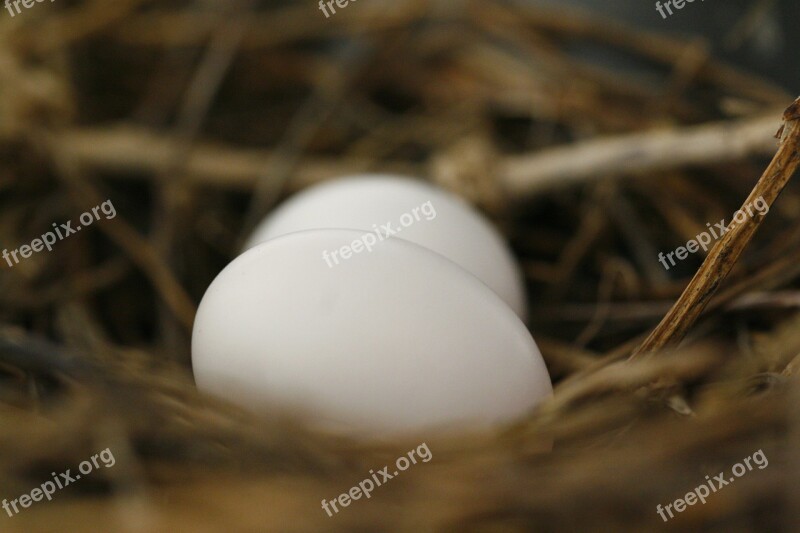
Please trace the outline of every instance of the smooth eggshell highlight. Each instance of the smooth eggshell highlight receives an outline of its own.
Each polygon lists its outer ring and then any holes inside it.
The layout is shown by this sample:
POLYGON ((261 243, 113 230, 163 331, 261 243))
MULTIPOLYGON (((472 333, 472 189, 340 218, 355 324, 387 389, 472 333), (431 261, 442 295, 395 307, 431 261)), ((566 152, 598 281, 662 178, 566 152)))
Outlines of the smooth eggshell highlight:
POLYGON ((502 237, 483 215, 455 195, 418 180, 388 175, 363 175, 325 182, 300 192, 286 201, 272 213, 255 229, 246 246, 248 248, 286 234, 301 230, 338 228, 371 231, 389 222, 401 232, 395 236, 415 243, 441 254, 466 269, 491 288, 525 321, 527 314, 526 294, 523 277, 510 250, 502 237), (417 208, 429 201, 435 210, 435 218, 429 220, 420 213, 420 220, 406 227, 399 224, 401 216, 417 208))
POLYGON ((391 237, 370 253, 363 252, 332 268, 322 259, 322 251, 335 249, 359 238, 362 232, 346 230, 316 230, 290 234, 253 248, 230 263, 211 284, 200 305, 193 332, 192 359, 198 388, 253 410, 277 407, 301 410, 321 425, 350 432, 378 434, 419 431, 432 428, 479 427, 512 421, 552 395, 551 381, 539 351, 525 325, 493 291, 454 263, 413 243, 391 237))

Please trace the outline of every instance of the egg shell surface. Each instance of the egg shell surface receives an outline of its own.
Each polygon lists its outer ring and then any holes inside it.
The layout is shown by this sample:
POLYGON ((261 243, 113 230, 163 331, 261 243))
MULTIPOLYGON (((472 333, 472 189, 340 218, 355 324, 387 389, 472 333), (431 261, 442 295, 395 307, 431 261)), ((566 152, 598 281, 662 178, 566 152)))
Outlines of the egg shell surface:
POLYGON ((552 394, 551 382, 540 352, 524 324, 493 291, 459 266, 440 255, 402 239, 390 238, 370 252, 364 251, 331 268, 321 254, 357 240, 363 233, 351 230, 314 230, 289 234, 253 248, 232 261, 211 284, 199 306, 192 338, 192 361, 198 388, 254 411, 276 407, 301 411, 322 427, 350 433, 381 435, 421 431, 436 428, 483 427, 516 420, 552 394))
POLYGON ((394 236, 413 242, 441 254, 469 271, 495 291, 524 321, 528 317, 524 281, 520 270, 504 239, 482 214, 457 196, 419 180, 389 175, 363 175, 329 181, 309 188, 291 197, 262 221, 249 238, 246 249, 285 234, 308 229, 355 229, 383 234, 392 231, 394 236))

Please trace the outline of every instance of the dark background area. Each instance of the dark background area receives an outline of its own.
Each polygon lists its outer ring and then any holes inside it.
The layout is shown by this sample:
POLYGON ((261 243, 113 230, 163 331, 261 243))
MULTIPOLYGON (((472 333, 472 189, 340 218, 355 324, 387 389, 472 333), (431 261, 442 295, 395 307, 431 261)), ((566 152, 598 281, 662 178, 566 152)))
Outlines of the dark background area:
POLYGON ((800 35, 796 28, 800 15, 800 3, 794 0, 697 0, 691 4, 687 2, 682 10, 673 10, 674 14, 664 19, 655 8, 656 0, 562 0, 541 2, 554 7, 573 6, 587 8, 601 16, 618 20, 638 28, 672 33, 684 36, 690 35, 708 41, 713 55, 776 81, 789 90, 796 93, 800 87, 800 69, 797 62, 797 51, 800 46, 800 35))

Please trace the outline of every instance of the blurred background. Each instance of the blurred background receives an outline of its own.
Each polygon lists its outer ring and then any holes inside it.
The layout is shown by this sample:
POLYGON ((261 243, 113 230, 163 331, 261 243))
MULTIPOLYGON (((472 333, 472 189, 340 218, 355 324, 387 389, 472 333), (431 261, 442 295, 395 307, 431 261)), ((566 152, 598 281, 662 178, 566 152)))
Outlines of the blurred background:
POLYGON ((117 464, 12 518, 0 515, 0 531, 652 531, 798 531, 798 428, 800 188, 791 182, 681 348, 629 363, 629 354, 669 310, 705 257, 697 253, 667 272, 656 260, 738 209, 775 153, 782 112, 797 96, 800 79, 797 58, 799 5, 789 0, 694 2, 664 21, 649 1, 357 0, 326 18, 315 1, 59 0, 0 14, 0 247, 12 250, 109 199, 119 214, 11 267, 0 261, 0 498, 14 498, 109 446, 117 464), (197 305, 211 281, 238 253, 251 228, 289 194, 323 180, 366 171, 401 173, 430 181, 461 196, 483 211, 509 240, 525 272, 531 310, 530 327, 555 382, 555 399, 516 425, 493 433, 428 441, 434 460, 333 520, 320 510, 319 499, 337 494, 421 440, 380 445, 322 435, 279 413, 259 418, 195 391, 190 364, 191 329, 197 305), (761 448, 771 463, 665 524, 655 511, 761 448), (552 438, 553 453, 537 453, 552 438))
POLYGON ((699 0, 693 3, 688 3, 680 10, 673 9, 674 15, 663 18, 656 9, 655 2, 631 0, 566 0, 562 2, 550 2, 549 6, 566 5, 586 8, 592 13, 624 22, 630 25, 656 31, 677 34, 706 42, 714 55, 780 83, 789 90, 796 92, 800 82, 800 73, 793 62, 791 53, 800 43, 800 39, 793 27, 793 21, 800 17, 800 4, 787 0, 734 0, 710 3, 699 0))

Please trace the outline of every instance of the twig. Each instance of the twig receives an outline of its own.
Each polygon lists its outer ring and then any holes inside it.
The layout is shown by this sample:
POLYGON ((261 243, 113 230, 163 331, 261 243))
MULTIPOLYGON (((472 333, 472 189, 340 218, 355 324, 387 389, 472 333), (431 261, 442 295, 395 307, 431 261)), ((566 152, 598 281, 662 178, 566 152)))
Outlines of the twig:
MULTIPOLYGON (((228 20, 223 21, 214 32, 191 80, 181 103, 173 130, 176 140, 176 149, 171 153, 172 157, 161 171, 163 178, 160 182, 156 197, 156 207, 153 214, 154 228, 150 240, 156 250, 164 259, 168 267, 177 270, 180 235, 185 234, 187 221, 191 218, 191 209, 193 198, 186 185, 187 180, 184 167, 192 146, 197 138, 215 98, 238 52, 241 41, 248 28, 252 5, 248 0, 240 0, 229 5, 228 20)), ((171 353, 180 353, 184 343, 180 342, 180 325, 163 305, 159 309, 161 332, 165 343, 171 353)))
POLYGON ((100 0, 90 1, 58 13, 34 26, 23 26, 14 29, 13 41, 22 50, 37 49, 41 54, 51 53, 75 43, 96 35, 128 19, 142 6, 152 2, 148 0, 119 0, 113 4, 100 0))
MULTIPOLYGON (((327 19, 318 12, 312 12, 307 5, 294 5, 253 13, 251 19, 251 29, 242 41, 242 49, 249 50, 277 47, 310 38, 328 37, 357 34, 383 32, 403 27, 426 13, 426 1, 403 2, 389 5, 361 6, 346 17, 334 17, 327 19)), ((186 10, 162 9, 138 14, 127 19, 113 37, 124 43, 135 46, 166 47, 187 47, 203 45, 217 21, 215 14, 186 10)))
POLYGON ((266 167, 260 169, 240 235, 238 244, 243 245, 249 234, 272 205, 276 202, 295 169, 302 160, 304 154, 321 128, 345 98, 353 84, 368 63, 374 52, 374 46, 370 41, 356 39, 346 44, 337 54, 337 68, 322 75, 316 82, 314 90, 301 108, 292 118, 275 150, 275 156, 266 167))
POLYGON ((609 175, 650 173, 680 168, 688 165, 711 164, 734 160, 757 154, 765 155, 774 153, 775 112, 756 117, 692 127, 632 134, 583 142, 565 147, 559 147, 523 156, 509 157, 503 162, 501 173, 510 198, 529 197, 546 190, 603 178, 609 175))
MULTIPOLYGON (((159 173, 171 158, 177 147, 175 138, 146 129, 127 126, 115 126, 108 128, 78 128, 65 131, 58 136, 57 146, 72 157, 78 163, 91 169, 110 172, 113 177, 145 177, 153 180, 168 179, 159 173)), ((259 174, 272 164, 275 153, 269 150, 241 149, 205 142, 194 143, 184 167, 187 182, 193 185, 245 191, 251 191, 259 174)), ((289 184, 289 189, 298 189, 328 178, 356 171, 368 170, 373 161, 369 158, 328 158, 306 157, 295 171, 289 184)), ((419 166, 397 163, 386 165, 382 170, 408 174, 418 174, 419 166)))
MULTIPOLYGON (((548 190, 605 178, 612 175, 666 171, 690 165, 712 164, 738 160, 753 155, 770 155, 774 153, 774 112, 750 118, 692 127, 625 135, 544 150, 528 155, 506 157, 499 162, 500 179, 508 197, 517 200, 529 198, 548 190)), ((84 165, 101 170, 134 173, 152 173, 162 168, 176 148, 174 139, 148 130, 121 126, 109 128, 89 128, 69 130, 59 137, 60 147, 84 165)), ((187 181, 195 185, 207 185, 229 189, 252 190, 258 175, 272 164, 275 155, 273 151, 237 149, 220 145, 196 144, 186 162, 187 181)), ((373 162, 365 159, 305 158, 297 168, 289 184, 289 189, 296 189, 330 177, 364 170, 373 162)), ((381 170, 392 172, 419 174, 419 168, 412 165, 390 164, 381 170)))
MULTIPOLYGON (((639 359, 646 354, 680 341, 695 322, 735 264, 766 215, 756 213, 741 223, 731 223, 728 230, 711 250, 704 262, 678 300, 651 334, 631 355, 630 360, 639 359)), ((800 163, 800 97, 784 113, 784 124, 779 132, 780 147, 769 165, 744 203, 743 208, 762 196, 770 207, 787 183, 800 163)))
MULTIPOLYGON (((196 312, 196 308, 192 300, 173 273, 146 239, 131 225, 119 216, 97 227, 121 248, 149 280, 157 293, 180 322, 187 330, 191 330, 196 312)), ((79 162, 71 154, 60 149, 57 142, 47 136, 54 162, 59 172, 58 176, 69 188, 71 194, 77 199, 98 205, 103 201, 103 196, 93 185, 83 178, 82 169, 79 162)))

